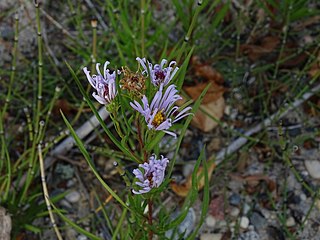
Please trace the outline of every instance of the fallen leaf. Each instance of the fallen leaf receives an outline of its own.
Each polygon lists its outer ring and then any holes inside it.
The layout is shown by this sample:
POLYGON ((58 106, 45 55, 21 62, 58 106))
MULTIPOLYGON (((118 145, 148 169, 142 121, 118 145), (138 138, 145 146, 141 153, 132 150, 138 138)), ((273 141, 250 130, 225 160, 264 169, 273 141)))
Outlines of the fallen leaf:
POLYGON ((68 115, 73 111, 75 110, 69 102, 65 99, 60 99, 55 102, 55 103, 52 111, 54 116, 59 115, 60 115, 60 110, 66 115, 68 115))
POLYGON ((248 152, 246 151, 241 151, 239 155, 238 161, 237 164, 237 172, 243 172, 248 164, 249 159, 250 161, 250 156, 248 152))
POLYGON ((206 104, 201 105, 201 109, 205 112, 203 112, 200 110, 198 110, 193 118, 192 124, 201 130, 205 132, 209 132, 210 131, 218 125, 218 122, 213 120, 212 118, 217 119, 217 120, 221 119, 224 113, 225 103, 224 97, 220 97, 220 98, 213 102, 206 104))
POLYGON ((213 69, 211 65, 207 63, 202 63, 197 56, 193 56, 191 60, 192 72, 194 75, 195 85, 191 86, 184 86, 185 91, 193 100, 197 100, 202 92, 206 88, 208 84, 211 84, 201 104, 200 109, 196 112, 192 122, 193 126, 194 125, 202 131, 207 132, 211 130, 219 124, 214 119, 219 120, 223 116, 225 107, 225 103, 223 95, 226 90, 224 86, 223 87, 224 80, 221 74, 217 70, 213 69))
POLYGON ((305 29, 307 27, 314 24, 316 25, 319 24, 320 18, 320 16, 318 15, 311 17, 303 21, 300 21, 295 24, 293 24, 293 29, 291 30, 296 31, 301 31, 305 29))
POLYGON ((199 97, 202 92, 207 86, 210 83, 211 83, 211 85, 203 99, 202 104, 207 104, 216 101, 222 97, 225 91, 225 88, 213 81, 209 81, 211 82, 202 83, 198 83, 197 85, 193 86, 185 86, 184 89, 189 96, 193 99, 195 100, 199 97))
MULTIPOLYGON (((192 174, 190 174, 184 183, 180 184, 173 182, 170 184, 171 188, 178 196, 185 197, 187 196, 189 192, 192 187, 192 174)), ((197 170, 198 184, 198 191, 200 191, 204 186, 205 180, 203 171, 204 171, 203 167, 199 167, 198 172, 197 170)), ((216 166, 214 162, 208 162, 208 175, 209 181, 210 181, 212 174, 212 173, 216 166)))
POLYGON ((320 52, 319 50, 317 58, 315 59, 311 65, 310 69, 308 73, 312 78, 319 77, 320 73, 320 52))
POLYGON ((244 54, 248 56, 248 57, 251 61, 255 61, 259 59, 268 54, 272 53, 280 43, 280 40, 278 36, 268 36, 262 39, 261 39, 254 44, 244 44, 240 46, 240 51, 244 54))
POLYGON ((222 75, 216 70, 212 67, 210 63, 202 62, 199 57, 200 56, 192 56, 191 61, 191 66, 195 76, 203 78, 207 81, 209 81, 214 82, 218 84, 222 84, 224 83, 224 79, 222 75))
POLYGON ((273 192, 276 190, 276 184, 274 180, 263 174, 256 174, 248 175, 244 176, 239 174, 230 174, 230 176, 233 180, 240 181, 244 182, 244 183, 246 186, 246 190, 249 190, 249 193, 254 193, 264 191, 265 189, 260 188, 260 184, 261 182, 265 182, 267 185, 267 187, 268 191, 273 192))

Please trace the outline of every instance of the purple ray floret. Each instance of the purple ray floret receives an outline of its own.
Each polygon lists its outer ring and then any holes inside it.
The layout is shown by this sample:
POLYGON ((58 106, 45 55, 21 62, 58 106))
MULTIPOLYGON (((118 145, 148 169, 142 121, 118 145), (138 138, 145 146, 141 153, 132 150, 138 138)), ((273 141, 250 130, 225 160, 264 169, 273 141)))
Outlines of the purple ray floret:
POLYGON ((176 101, 182 99, 180 95, 177 94, 178 92, 175 85, 171 84, 164 92, 163 85, 160 85, 159 89, 154 96, 149 106, 147 97, 143 96, 142 100, 142 104, 136 101, 129 103, 133 108, 144 116, 146 122, 149 129, 153 129, 157 131, 162 131, 175 137, 176 137, 176 134, 170 131, 168 131, 172 124, 187 116, 191 114, 187 111, 191 110, 191 107, 187 107, 181 110, 180 108, 174 105, 176 101))
POLYGON ((96 66, 97 75, 90 75, 90 71, 87 70, 87 67, 84 67, 83 70, 86 75, 88 80, 91 85, 91 86, 97 91, 92 94, 95 99, 100 103, 106 105, 110 103, 115 97, 117 93, 115 82, 116 78, 116 73, 115 71, 111 73, 109 69, 107 69, 107 67, 110 62, 107 61, 104 63, 103 74, 101 74, 100 69, 100 63, 97 63, 96 66))
POLYGON ((140 59, 142 58, 137 57, 136 59, 144 69, 142 73, 142 74, 149 75, 150 72, 150 74, 151 82, 156 86, 164 85, 165 87, 170 82, 178 70, 180 68, 176 67, 172 67, 177 64, 174 60, 169 63, 169 66, 165 67, 167 60, 163 59, 160 64, 155 64, 154 66, 148 61, 144 58, 140 59))
POLYGON ((154 188, 158 188, 160 186, 164 179, 165 174, 165 170, 169 161, 168 159, 162 156, 161 155, 161 159, 156 159, 156 155, 152 155, 149 159, 148 163, 146 162, 142 164, 139 164, 139 168, 133 170, 133 173, 138 180, 136 183, 140 188, 138 191, 134 190, 132 190, 134 194, 143 194, 148 192, 152 189, 154 188))

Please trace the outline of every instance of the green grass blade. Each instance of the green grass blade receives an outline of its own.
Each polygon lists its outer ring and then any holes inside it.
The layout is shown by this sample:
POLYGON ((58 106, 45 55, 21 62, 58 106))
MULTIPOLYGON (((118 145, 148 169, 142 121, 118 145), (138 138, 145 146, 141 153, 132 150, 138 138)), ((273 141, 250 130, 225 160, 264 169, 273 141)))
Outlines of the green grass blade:
MULTIPOLYGON (((202 158, 204 177, 204 187, 203 196, 202 209, 200 219, 198 224, 196 228, 193 232, 188 238, 188 240, 190 240, 195 239, 197 234, 205 219, 206 215, 208 211, 210 200, 209 182, 208 169, 207 161, 205 157, 203 158, 202 158)), ((204 147, 201 153, 201 154, 204 153, 205 148, 204 147)))
POLYGON ((85 148, 83 143, 74 130, 62 112, 61 113, 61 114, 65 123, 70 131, 70 132, 74 139, 77 145, 85 158, 93 172, 99 181, 108 192, 125 208, 129 209, 128 207, 120 198, 104 181, 96 170, 94 166, 86 149, 85 148))
POLYGON ((62 219, 64 221, 72 227, 78 232, 84 235, 93 240, 100 240, 102 239, 98 237, 87 231, 79 226, 71 220, 62 214, 60 210, 51 202, 51 204, 55 211, 62 219))

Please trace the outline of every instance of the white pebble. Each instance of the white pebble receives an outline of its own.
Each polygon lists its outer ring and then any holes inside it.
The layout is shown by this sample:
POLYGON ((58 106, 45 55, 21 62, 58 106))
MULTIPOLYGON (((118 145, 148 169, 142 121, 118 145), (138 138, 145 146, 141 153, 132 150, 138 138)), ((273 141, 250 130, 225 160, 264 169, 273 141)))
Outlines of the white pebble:
POLYGON ((222 221, 218 221, 217 224, 217 228, 222 228, 226 226, 227 226, 227 222, 224 220, 220 220, 222 221))
POLYGON ((58 203, 62 204, 60 205, 67 208, 70 208, 71 210, 72 206, 70 203, 68 203, 70 202, 64 199, 63 199, 58 203))
POLYGON ((316 160, 305 160, 305 165, 307 170, 312 178, 316 179, 320 179, 320 161, 316 160))
POLYGON ((77 240, 88 240, 88 238, 87 237, 83 235, 79 235, 77 238, 77 240))
POLYGON ((222 236, 222 234, 220 233, 210 234, 212 233, 205 233, 200 236, 200 240, 221 240, 222 236))
POLYGON ((243 208, 243 214, 246 215, 250 210, 250 206, 246 203, 244 203, 243 208))
POLYGON ((234 209, 233 207, 230 213, 230 214, 232 217, 236 217, 240 214, 240 210, 239 209, 235 207, 234 209))
POLYGON ((206 218, 205 222, 206 220, 206 225, 209 227, 213 228, 214 227, 216 223, 216 219, 211 215, 210 215, 206 218))
POLYGON ((246 216, 242 216, 244 217, 241 217, 240 222, 240 227, 243 229, 247 229, 249 225, 249 220, 246 216))
POLYGON ((301 193, 300 196, 301 201, 303 201, 303 202, 307 200, 307 196, 303 193, 301 193))
POLYGON ((67 188, 70 188, 74 186, 75 184, 75 180, 73 179, 69 179, 67 182, 67 186, 66 184, 67 188))
POLYGON ((295 220, 291 215, 288 219, 287 217, 286 224, 287 227, 291 227, 295 226, 295 220))
POLYGON ((189 177, 194 170, 195 167, 194 164, 186 164, 183 166, 182 173, 183 171, 183 176, 187 178, 188 177, 189 177))
POLYGON ((73 191, 69 193, 65 196, 66 200, 70 202, 71 203, 75 203, 79 201, 81 196, 79 192, 75 191, 73 191))

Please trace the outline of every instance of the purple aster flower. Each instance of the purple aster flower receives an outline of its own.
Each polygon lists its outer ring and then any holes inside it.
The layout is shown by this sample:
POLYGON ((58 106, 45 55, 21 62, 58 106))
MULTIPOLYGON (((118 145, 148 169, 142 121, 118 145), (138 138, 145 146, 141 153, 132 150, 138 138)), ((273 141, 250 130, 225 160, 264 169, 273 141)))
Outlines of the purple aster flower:
POLYGON ((154 188, 158 188, 160 186, 164 179, 165 174, 165 170, 169 161, 168 159, 161 156, 161 159, 156 159, 156 155, 152 155, 149 159, 149 162, 146 162, 142 164, 139 164, 139 168, 133 170, 133 173, 138 180, 135 184, 142 188, 141 189, 137 191, 136 190, 132 190, 134 194, 143 194, 148 192, 152 189, 154 188), (142 167, 143 171, 141 169, 142 167))
POLYGON ((182 110, 178 106, 173 106, 177 100, 182 99, 180 95, 177 94, 177 90, 175 85, 170 85, 163 94, 163 85, 160 85, 159 89, 156 93, 150 105, 149 105, 147 97, 144 95, 142 99, 142 105, 136 101, 129 103, 132 107, 143 115, 149 129, 153 129, 158 131, 162 131, 175 137, 176 137, 176 134, 168 130, 172 125, 174 123, 192 113, 187 113, 192 107, 187 107, 182 110))
POLYGON ((116 78, 116 73, 115 71, 111 73, 109 69, 107 69, 107 67, 110 62, 106 61, 104 64, 103 73, 103 75, 101 74, 100 69, 100 63, 97 63, 96 66, 97 75, 90 75, 90 71, 87 70, 87 67, 84 67, 83 70, 86 75, 89 82, 92 86, 92 87, 96 89, 97 93, 95 92, 92 94, 95 99, 100 103, 105 105, 110 103, 115 97, 117 93, 115 82, 116 78))
POLYGON ((148 61, 144 58, 142 59, 138 57, 135 59, 140 63, 144 70, 142 73, 148 75, 150 72, 151 83, 152 81, 153 85, 158 86, 162 84, 165 86, 170 82, 178 70, 180 68, 176 67, 172 67, 177 63, 175 61, 171 61, 169 65, 170 66, 164 67, 166 65, 167 61, 166 59, 163 59, 160 64, 155 64, 154 66, 148 61))

